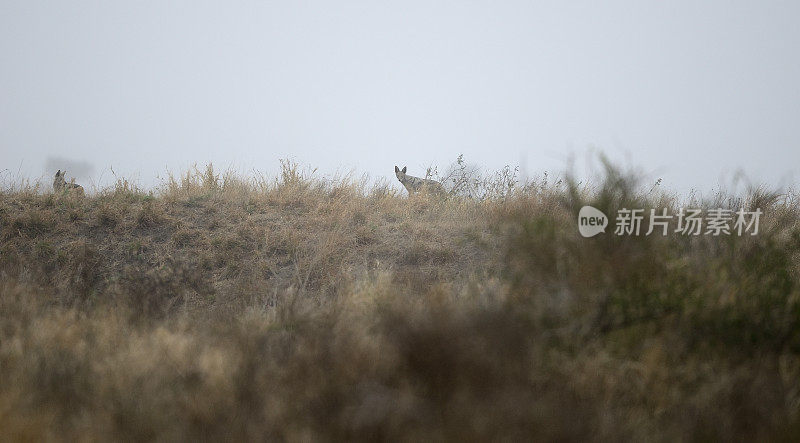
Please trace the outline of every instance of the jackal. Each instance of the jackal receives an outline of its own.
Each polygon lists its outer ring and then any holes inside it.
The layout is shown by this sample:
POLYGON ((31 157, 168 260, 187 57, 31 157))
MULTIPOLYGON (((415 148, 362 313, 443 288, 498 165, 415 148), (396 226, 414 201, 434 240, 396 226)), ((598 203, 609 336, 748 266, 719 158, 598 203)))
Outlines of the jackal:
POLYGON ((407 167, 403 166, 402 170, 395 166, 395 173, 399 181, 400 181, 410 194, 422 191, 432 194, 444 194, 446 193, 442 184, 434 180, 420 178, 420 177, 411 176, 406 174, 407 167))
POLYGON ((65 177, 66 171, 58 170, 55 176, 53 183, 53 188, 55 192, 72 192, 79 195, 83 195, 84 191, 82 186, 74 183, 74 177, 70 182, 66 182, 65 177))

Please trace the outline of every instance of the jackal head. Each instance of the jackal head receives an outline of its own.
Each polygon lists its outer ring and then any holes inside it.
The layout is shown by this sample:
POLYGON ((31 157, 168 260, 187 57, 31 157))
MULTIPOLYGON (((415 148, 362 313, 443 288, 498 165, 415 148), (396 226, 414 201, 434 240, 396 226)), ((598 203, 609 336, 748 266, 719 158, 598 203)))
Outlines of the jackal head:
POLYGON ((404 183, 406 180, 406 174, 407 168, 405 165, 402 169, 402 170, 397 167, 399 166, 395 166, 395 172, 396 176, 401 183, 404 183))
POLYGON ((56 172, 53 184, 54 189, 57 190, 63 189, 64 186, 66 181, 64 177, 65 177, 65 175, 66 171, 62 172, 60 169, 56 172))

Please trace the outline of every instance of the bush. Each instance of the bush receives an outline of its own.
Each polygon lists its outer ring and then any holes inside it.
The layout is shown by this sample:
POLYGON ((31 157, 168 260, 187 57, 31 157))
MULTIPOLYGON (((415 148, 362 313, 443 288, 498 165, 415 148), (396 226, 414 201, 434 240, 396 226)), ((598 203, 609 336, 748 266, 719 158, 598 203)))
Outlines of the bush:
POLYGON ((82 200, 63 200, 23 190, 0 193, 0 380, 0 420, 0 440, 151 440, 155 439, 318 440, 795 440, 800 434, 800 297, 797 284, 800 237, 797 201, 758 189, 741 196, 721 195, 688 203, 641 184, 635 175, 606 164, 605 178, 594 187, 571 180, 519 182, 513 169, 476 177, 459 157, 453 199, 398 193, 385 182, 370 188, 349 178, 323 179, 286 161, 279 179, 247 178, 196 169, 150 194, 125 184, 82 200), (605 234, 583 239, 576 228, 577 213, 586 204, 613 215, 621 208, 667 209, 672 213, 685 205, 764 210, 757 236, 613 235, 613 225, 605 234))

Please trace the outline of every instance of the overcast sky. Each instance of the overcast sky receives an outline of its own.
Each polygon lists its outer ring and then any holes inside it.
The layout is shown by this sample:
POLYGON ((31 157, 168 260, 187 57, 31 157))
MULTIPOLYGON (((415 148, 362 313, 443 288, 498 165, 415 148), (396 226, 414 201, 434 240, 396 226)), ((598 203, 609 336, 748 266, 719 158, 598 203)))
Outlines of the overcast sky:
POLYGON ((103 183, 113 178, 109 169, 147 185, 167 170, 179 171, 195 163, 275 173, 280 158, 291 158, 328 174, 352 169, 378 177, 393 177, 393 165, 408 165, 410 174, 423 173, 425 165, 448 165, 462 152, 467 160, 489 169, 518 164, 530 175, 563 171, 571 154, 582 160, 591 148, 637 165, 674 190, 707 189, 743 170, 753 180, 780 186, 800 179, 800 7, 799 1, 377 1, 72 1, 0 0, 0 172, 36 178, 46 175, 48 184, 59 164, 91 172, 85 183, 103 183))

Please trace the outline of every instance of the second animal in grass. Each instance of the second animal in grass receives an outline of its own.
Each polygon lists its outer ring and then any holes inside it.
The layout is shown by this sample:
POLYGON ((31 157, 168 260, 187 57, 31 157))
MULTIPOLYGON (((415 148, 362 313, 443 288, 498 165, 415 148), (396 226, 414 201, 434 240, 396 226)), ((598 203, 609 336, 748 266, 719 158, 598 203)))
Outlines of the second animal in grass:
POLYGON ((401 169, 395 166, 395 173, 398 179, 411 195, 418 192, 424 192, 432 194, 444 194, 446 193, 442 184, 434 180, 411 176, 406 174, 407 168, 405 166, 401 169))
POLYGON ((83 195, 84 191, 82 186, 74 183, 74 179, 70 183, 65 180, 66 171, 58 170, 56 174, 54 179, 53 186, 55 192, 60 192, 64 193, 69 192, 74 193, 78 195, 83 195))

